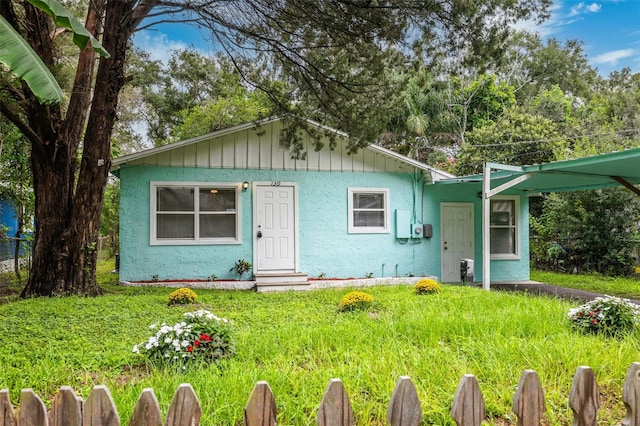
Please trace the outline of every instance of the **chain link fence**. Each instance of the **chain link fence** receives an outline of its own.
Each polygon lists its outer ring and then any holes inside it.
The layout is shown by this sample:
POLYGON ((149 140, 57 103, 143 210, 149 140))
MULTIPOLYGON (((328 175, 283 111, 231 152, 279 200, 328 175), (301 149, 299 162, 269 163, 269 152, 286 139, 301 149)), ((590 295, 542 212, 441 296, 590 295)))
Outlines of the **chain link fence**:
POLYGON ((16 247, 17 246, 18 250, 19 264, 21 269, 27 269, 30 263, 31 240, 27 239, 22 239, 10 237, 0 239, 0 273, 9 272, 14 271, 16 247))

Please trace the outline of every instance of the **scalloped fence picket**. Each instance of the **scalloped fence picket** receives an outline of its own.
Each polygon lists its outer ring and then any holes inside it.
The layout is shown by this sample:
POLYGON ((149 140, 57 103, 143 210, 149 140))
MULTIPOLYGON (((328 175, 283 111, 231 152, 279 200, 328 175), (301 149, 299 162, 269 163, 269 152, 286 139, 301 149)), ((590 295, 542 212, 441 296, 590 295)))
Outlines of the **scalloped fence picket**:
MULTIPOLYGON (((94 387, 87 400, 83 402, 69 386, 63 386, 55 397, 49 412, 39 397, 30 389, 22 390, 19 409, 14 410, 7 389, 0 390, 0 426, 120 426, 120 420, 117 409, 109 391, 104 385, 94 387)), ((569 405, 574 414, 573 426, 596 426, 596 415, 600 405, 597 381, 591 368, 582 365, 576 370, 569 396, 569 405)), ((522 374, 514 397, 513 410, 517 414, 519 426, 540 425, 545 411, 544 393, 538 376, 534 370, 525 370, 522 374)), ((478 381, 473 375, 467 374, 462 377, 452 402, 451 416, 458 426, 478 426, 486 417, 484 402, 478 381)), ((414 426, 422 423, 422 408, 415 388, 409 376, 401 376, 391 396, 387 414, 387 422, 392 426, 414 426)), ((317 426, 354 426, 354 415, 345 387, 339 379, 331 379, 325 391, 317 415, 317 426)), ((244 424, 250 426, 276 426, 277 404, 268 382, 258 381, 255 386, 245 407, 244 424)), ((164 426, 199 426, 202 413, 199 400, 190 384, 181 384, 175 393, 164 422, 164 426)), ((629 369, 623 389, 622 399, 627 410, 627 415, 619 424, 626 426, 640 426, 640 362, 634 362, 629 369)), ((162 416, 157 399, 152 389, 147 388, 142 391, 129 421, 129 426, 162 426, 162 416)))

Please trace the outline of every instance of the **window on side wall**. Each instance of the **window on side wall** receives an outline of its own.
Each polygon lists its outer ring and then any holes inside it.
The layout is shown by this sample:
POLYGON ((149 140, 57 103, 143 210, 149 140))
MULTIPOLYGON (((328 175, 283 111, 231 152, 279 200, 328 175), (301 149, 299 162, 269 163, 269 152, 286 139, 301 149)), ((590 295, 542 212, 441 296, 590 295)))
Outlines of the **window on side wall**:
POLYGON ((348 191, 348 233, 389 233, 389 189, 369 188, 349 188, 348 191))
POLYGON ((515 259, 519 258, 519 201, 517 197, 496 197, 491 199, 490 218, 490 250, 492 259, 515 259))
POLYGON ((151 245, 196 244, 240 244, 239 184, 199 184, 151 182, 151 245))

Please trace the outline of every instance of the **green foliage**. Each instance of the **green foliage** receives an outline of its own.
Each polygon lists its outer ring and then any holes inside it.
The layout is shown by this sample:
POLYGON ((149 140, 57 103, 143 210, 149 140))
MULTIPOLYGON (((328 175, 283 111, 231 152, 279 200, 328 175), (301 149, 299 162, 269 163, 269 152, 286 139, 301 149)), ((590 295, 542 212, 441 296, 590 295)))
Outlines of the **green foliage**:
POLYGON ((529 48, 529 53, 525 60, 524 67, 528 70, 529 78, 535 83, 527 89, 535 88, 545 90, 549 90, 556 86, 560 88, 566 94, 588 100, 599 79, 596 70, 591 67, 583 48, 583 42, 579 40, 567 40, 564 44, 553 38, 547 40, 544 45, 538 37, 529 48))
POLYGON ((436 281, 432 279, 422 279, 415 284, 414 288, 414 292, 419 295, 430 294, 434 294, 440 292, 441 288, 440 284, 436 281))
POLYGON ((110 258, 111 257, 119 252, 119 220, 120 186, 119 180, 116 181, 107 185, 104 196, 100 221, 100 235, 107 237, 108 242, 107 250, 110 258))
POLYGON ((18 78, 23 79, 40 102, 44 104, 58 103, 64 100, 64 96, 58 83, 42 61, 20 34, 8 23, 4 17, 0 15, 0 62, 8 67, 18 78))
POLYGON ((358 291, 353 291, 343 296, 339 303, 338 308, 338 312, 346 312, 360 310, 366 310, 370 308, 374 302, 374 298, 369 294, 364 292, 358 291))
POLYGON ((168 297, 168 306, 177 305, 192 304, 196 302, 197 298, 197 294, 192 289, 186 288, 180 288, 170 293, 168 297))
POLYGON ((444 161, 452 155, 454 151, 451 146, 457 144, 458 140, 455 134, 455 127, 447 108, 446 94, 434 79, 424 72, 419 71, 416 76, 411 77, 397 100, 396 110, 387 123, 387 130, 381 139, 381 144, 385 147, 399 153, 427 164, 434 164, 439 161, 444 161))
POLYGON ((582 332, 595 334, 600 333, 609 336, 619 336, 623 334, 631 333, 640 321, 640 307, 625 299, 606 296, 608 297, 599 297, 594 300, 575 308, 569 310, 568 316, 573 327, 582 332))
POLYGON ((454 98, 460 100, 454 107, 454 113, 459 116, 466 113, 466 122, 467 126, 464 130, 470 131, 477 128, 491 125, 497 122, 500 117, 508 110, 516 105, 515 88, 504 82, 496 82, 496 77, 489 75, 482 75, 469 83, 467 83, 457 77, 452 79, 453 92, 454 98))
POLYGON ((144 356, 155 365, 178 365, 186 367, 187 363, 197 361, 212 363, 231 357, 234 351, 234 344, 232 338, 232 329, 227 319, 218 317, 207 310, 198 311, 185 313, 183 321, 171 326, 164 323, 158 328, 157 324, 152 324, 149 329, 153 330, 158 329, 147 341, 133 347, 133 352, 144 356))
POLYGON ((466 144, 462 148, 457 158, 456 165, 456 172, 461 175, 481 173, 483 164, 488 161, 514 165, 537 164, 556 160, 564 151, 565 142, 562 136, 558 133, 556 124, 550 120, 539 116, 535 116, 515 108, 505 112, 504 116, 497 123, 477 128, 467 134, 466 144))
MULTIPOLYGON (((65 99, 60 87, 54 76, 41 59, 28 43, 11 25, 4 17, 0 15, 0 62, 7 66, 17 77, 25 81, 40 103, 47 104, 59 103, 65 99)), ((109 58, 109 54, 77 18, 65 7, 55 0, 28 0, 32 5, 48 14, 54 19, 56 26, 69 29, 73 34, 73 41, 82 50, 89 41, 94 50, 104 57, 109 58)))
POLYGON ((534 235, 532 249, 535 264, 537 268, 557 269, 569 272, 596 272, 608 275, 628 275, 632 272, 633 256, 637 247, 640 201, 636 195, 623 188, 613 188, 591 191, 583 191, 550 195, 545 198, 542 215, 531 222, 534 235))
POLYGON ((238 86, 238 93, 223 98, 213 99, 202 105, 196 105, 190 109, 177 112, 181 122, 171 130, 172 140, 181 140, 206 134, 229 126, 255 121, 269 115, 271 110, 268 98, 261 92, 253 92, 247 93, 238 86))
POLYGON ((572 120, 572 105, 571 98, 564 93, 558 86, 554 86, 548 90, 541 90, 534 98, 528 107, 530 113, 541 116, 554 122, 559 126, 567 126, 572 120))
POLYGON ((66 28, 72 31, 73 35, 73 41, 81 51, 89 43, 94 51, 106 59, 110 58, 110 54, 103 47, 93 35, 85 28, 84 24, 65 7, 55 0, 26 0, 30 3, 52 17, 55 22, 56 26, 66 28))
POLYGON ((229 271, 233 271, 237 273, 241 279, 244 273, 248 272, 251 269, 252 265, 251 263, 243 259, 239 259, 235 264, 229 271))
POLYGON ((148 127, 148 134, 154 145, 160 145, 205 134, 222 128, 255 120, 271 114, 272 105, 270 99, 264 92, 257 90, 248 90, 242 83, 242 79, 230 59, 220 54, 210 58, 192 49, 174 51, 168 63, 164 65, 158 61, 151 61, 146 53, 137 50, 129 69, 134 75, 132 86, 140 89, 140 95, 149 112, 144 118, 148 127))

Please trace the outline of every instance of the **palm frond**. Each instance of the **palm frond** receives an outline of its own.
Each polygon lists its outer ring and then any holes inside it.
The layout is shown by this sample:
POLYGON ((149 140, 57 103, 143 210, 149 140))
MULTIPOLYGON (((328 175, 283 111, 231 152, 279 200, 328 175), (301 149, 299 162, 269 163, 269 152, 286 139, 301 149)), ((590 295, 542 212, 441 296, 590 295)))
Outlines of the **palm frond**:
POLYGON ((28 0, 29 3, 43 11, 49 15, 54 19, 57 26, 69 29, 73 31, 73 41, 80 49, 84 49, 88 41, 96 52, 107 59, 111 56, 98 41, 86 28, 82 22, 75 17, 72 13, 56 0, 28 0))
POLYGON ((12 73, 25 81, 31 90, 40 102, 44 104, 49 104, 61 102, 64 98, 61 88, 49 70, 36 53, 23 38, 1 15, 0 17, 0 61, 10 69, 12 73))

